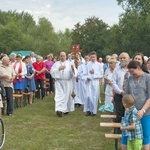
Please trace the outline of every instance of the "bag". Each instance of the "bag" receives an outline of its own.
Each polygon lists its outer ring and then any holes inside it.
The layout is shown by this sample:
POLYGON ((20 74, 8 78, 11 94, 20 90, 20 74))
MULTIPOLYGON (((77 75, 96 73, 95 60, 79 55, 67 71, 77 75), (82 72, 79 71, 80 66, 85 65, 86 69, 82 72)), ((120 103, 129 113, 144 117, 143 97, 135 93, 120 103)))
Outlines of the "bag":
POLYGON ((99 111, 104 112, 114 112, 114 105, 112 104, 105 104, 101 106, 100 105, 99 111))
POLYGON ((30 75, 34 74, 34 72, 32 66, 28 66, 29 75, 32 76, 30 75))
POLYGON ((29 84, 29 79, 26 78, 26 82, 27 82, 26 86, 24 90, 24 93, 29 93, 30 91, 30 87, 29 89, 30 84, 29 86, 30 82, 29 84))
POLYGON ((0 84, 0 93, 2 97, 2 100, 5 100, 6 94, 6 92, 3 84, 0 84))
POLYGON ((29 73, 30 75, 34 74, 34 72, 31 66, 29 69, 29 73))

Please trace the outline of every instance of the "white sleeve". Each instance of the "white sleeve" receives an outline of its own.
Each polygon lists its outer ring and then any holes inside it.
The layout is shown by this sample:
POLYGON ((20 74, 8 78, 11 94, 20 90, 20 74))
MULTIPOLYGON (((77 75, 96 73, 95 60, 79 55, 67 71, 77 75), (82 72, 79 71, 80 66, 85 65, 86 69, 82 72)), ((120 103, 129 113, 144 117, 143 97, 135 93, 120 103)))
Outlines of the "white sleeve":
POLYGON ((52 67, 50 71, 50 73, 52 77, 52 78, 56 79, 60 79, 60 73, 59 68, 57 64, 57 61, 52 67))

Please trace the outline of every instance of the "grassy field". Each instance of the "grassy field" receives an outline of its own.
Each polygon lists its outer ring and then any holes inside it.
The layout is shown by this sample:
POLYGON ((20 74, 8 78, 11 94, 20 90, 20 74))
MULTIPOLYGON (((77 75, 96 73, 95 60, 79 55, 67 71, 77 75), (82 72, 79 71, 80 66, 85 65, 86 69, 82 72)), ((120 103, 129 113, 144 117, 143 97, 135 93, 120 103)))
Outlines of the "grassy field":
POLYGON ((3 116, 5 124, 6 130, 6 140, 4 145, 3 150, 114 150, 114 141, 105 139, 104 136, 105 133, 109 133, 111 129, 107 129, 99 127, 100 119, 100 112, 98 112, 97 116, 93 116, 86 117, 82 110, 84 108, 78 108, 73 112, 68 115, 64 116, 64 114, 62 118, 57 117, 54 111, 54 104, 53 95, 49 95, 43 100, 36 100, 33 104, 19 109, 14 109, 14 117, 3 116))

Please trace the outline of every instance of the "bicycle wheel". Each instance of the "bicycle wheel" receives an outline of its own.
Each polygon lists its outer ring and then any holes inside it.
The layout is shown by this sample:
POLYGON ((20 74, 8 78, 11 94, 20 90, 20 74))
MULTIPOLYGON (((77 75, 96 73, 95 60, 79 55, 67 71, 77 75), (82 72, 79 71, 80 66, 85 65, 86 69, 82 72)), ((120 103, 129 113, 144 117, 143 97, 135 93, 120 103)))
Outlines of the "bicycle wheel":
POLYGON ((4 123, 1 117, 0 119, 0 150, 3 146, 5 141, 5 130, 4 123))

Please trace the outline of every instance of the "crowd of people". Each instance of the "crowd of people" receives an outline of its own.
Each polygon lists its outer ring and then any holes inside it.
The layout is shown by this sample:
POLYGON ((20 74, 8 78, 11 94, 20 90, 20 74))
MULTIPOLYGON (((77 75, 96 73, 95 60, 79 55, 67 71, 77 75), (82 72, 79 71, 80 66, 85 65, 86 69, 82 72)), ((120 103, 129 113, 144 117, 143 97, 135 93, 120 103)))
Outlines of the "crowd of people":
MULTIPOLYGON (((117 118, 113 121, 120 123, 123 116, 126 118, 126 127, 121 127, 120 130, 128 130, 128 136, 122 136, 122 150, 131 149, 141 150, 143 144, 143 150, 150 150, 150 76, 150 59, 141 53, 137 53, 131 59, 128 53, 123 52, 118 56, 117 54, 107 55, 105 64, 102 58, 98 58, 96 52, 93 51, 89 54, 84 55, 84 59, 79 53, 75 55, 71 53, 67 55, 65 52, 61 52, 58 58, 54 57, 52 53, 48 54, 45 60, 40 56, 38 55, 34 58, 34 52, 31 52, 30 56, 23 57, 20 55, 12 54, 9 56, 2 54, 0 66, 0 80, 6 91, 7 109, 7 115, 12 116, 13 112, 13 93, 18 93, 22 94, 26 90, 30 93, 29 98, 29 102, 31 105, 35 91, 35 99, 41 98, 43 101, 45 97, 45 93, 51 94, 55 93, 54 99, 55 101, 55 111, 58 117, 62 117, 63 115, 67 115, 77 107, 83 106, 83 110, 86 116, 96 116, 98 108, 98 103, 101 102, 100 91, 100 85, 103 86, 105 93, 105 97, 104 104, 114 104, 114 112, 117 118), (45 78, 49 78, 49 88, 45 92, 44 84, 45 78)), ((20 108, 22 104, 22 100, 20 98, 20 108)), ((0 100, 4 99, 1 95, 0 100)), ((1 103, 0 107, 2 107, 1 103)))
MULTIPOLYGON (((35 99, 39 99, 40 97, 43 101, 44 100, 46 92, 51 94, 53 94, 54 91, 53 86, 53 80, 50 74, 50 70, 52 66, 54 63, 52 59, 53 59, 53 54, 48 55, 46 60, 42 60, 44 59, 39 55, 35 57, 33 52, 31 52, 30 56, 25 56, 24 58, 19 54, 17 55, 13 53, 9 56, 5 54, 1 54, 0 69, 0 81, 2 86, 3 84, 6 94, 6 96, 0 96, 1 101, 0 106, 2 109, 3 105, 2 100, 7 100, 7 114, 8 116, 12 116, 13 112, 13 93, 18 94, 30 93, 29 94, 29 104, 32 104, 33 100, 34 92, 35 94, 35 99), (50 84, 49 88, 45 92, 44 82, 46 77, 50 83, 50 84)), ((23 103, 23 97, 19 98, 18 99, 18 107, 22 107, 23 103)), ((0 115, 3 114, 3 111, 0 111, 0 115)), ((1 94, 2 95, 2 91, 1 94)))

